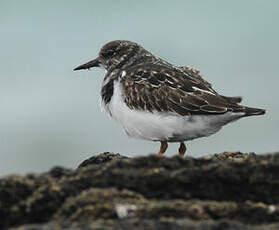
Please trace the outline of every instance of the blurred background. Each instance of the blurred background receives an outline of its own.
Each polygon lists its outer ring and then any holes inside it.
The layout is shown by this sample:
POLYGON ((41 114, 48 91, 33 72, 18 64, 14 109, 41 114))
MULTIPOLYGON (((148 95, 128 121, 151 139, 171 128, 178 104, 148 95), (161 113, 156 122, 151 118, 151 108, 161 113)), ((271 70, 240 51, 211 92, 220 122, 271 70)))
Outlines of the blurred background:
MULTIPOLYGON (((26 1, 0 0, 0 157, 0 176, 14 173, 43 172, 56 165, 74 168, 84 160, 95 154, 107 151, 117 152, 129 156, 147 155, 158 151, 159 143, 141 141, 128 138, 121 127, 100 110, 99 95, 104 73, 101 69, 73 72, 73 68, 96 57, 101 46, 112 40, 123 39, 137 42, 156 55, 172 63, 191 66, 200 69, 205 79, 212 83, 215 89, 221 93, 230 96, 244 96, 243 104, 267 109, 267 116, 245 118, 227 126, 214 136, 198 139, 187 143, 189 156, 196 157, 211 153, 217 153, 225 151, 237 151, 263 153, 279 150, 278 138, 279 116, 278 95, 279 25, 279 0, 196 1, 150 1, 146 0, 136 1, 56 1, 52 0, 44 1, 32 0, 26 1)), ((178 144, 170 144, 166 155, 171 156, 177 153, 178 144)))

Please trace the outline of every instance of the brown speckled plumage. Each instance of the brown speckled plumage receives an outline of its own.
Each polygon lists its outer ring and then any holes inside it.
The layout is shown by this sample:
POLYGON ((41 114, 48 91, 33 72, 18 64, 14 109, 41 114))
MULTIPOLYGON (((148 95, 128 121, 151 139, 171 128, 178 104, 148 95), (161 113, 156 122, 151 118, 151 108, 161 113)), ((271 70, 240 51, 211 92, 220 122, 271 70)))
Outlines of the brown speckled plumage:
POLYGON ((246 107, 238 105, 238 100, 234 101, 226 97, 220 95, 212 89, 211 85, 202 78, 197 71, 184 67, 180 69, 165 65, 148 64, 144 64, 129 68, 125 70, 126 74, 121 80, 123 85, 125 102, 132 109, 165 112, 174 112, 183 116, 193 114, 217 114, 224 113, 228 111, 239 112, 246 112, 246 107))
POLYGON ((179 149, 179 154, 183 156, 186 151, 186 147, 183 142, 187 140, 210 135, 220 130, 223 125, 245 116, 260 115, 264 114, 266 110, 247 107, 239 104, 243 98, 239 97, 229 97, 218 94, 207 81, 203 79, 199 71, 190 67, 184 66, 175 66, 155 56, 136 43, 122 40, 116 40, 108 43, 102 47, 97 58, 87 63, 77 67, 75 70, 86 69, 93 67, 104 67, 107 71, 103 83, 101 93, 102 101, 106 110, 110 113, 110 115, 120 122, 128 135, 150 140, 161 141, 161 147, 158 155, 161 156, 166 150, 168 146, 167 142, 172 141, 181 142, 179 149), (166 122, 169 126, 163 127, 166 122), (114 98, 114 103, 110 102, 114 98), (112 96, 117 95, 116 99, 112 96))
POLYGON ((228 97, 220 95, 212 88, 211 84, 204 80, 200 74, 200 71, 190 67, 184 66, 179 67, 171 64, 155 56, 134 42, 117 40, 106 44, 100 51, 98 60, 108 71, 103 82, 107 82, 103 86, 101 95, 105 103, 109 103, 110 99, 113 94, 113 80, 121 78, 122 86, 124 90, 124 100, 130 109, 145 110, 152 112, 156 111, 161 112, 173 112, 183 116, 193 114, 222 114, 228 112, 244 112, 246 116, 259 114, 263 113, 263 110, 253 109, 239 105, 241 101, 241 97, 228 97), (125 76, 122 75, 125 70, 125 76))

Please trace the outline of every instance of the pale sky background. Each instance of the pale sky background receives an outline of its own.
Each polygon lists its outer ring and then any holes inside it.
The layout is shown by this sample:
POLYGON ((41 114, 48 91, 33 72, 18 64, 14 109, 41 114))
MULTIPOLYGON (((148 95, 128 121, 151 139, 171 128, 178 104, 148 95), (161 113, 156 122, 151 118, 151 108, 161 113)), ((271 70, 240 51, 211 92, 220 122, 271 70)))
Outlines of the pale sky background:
MULTIPOLYGON (((243 104, 267 109, 267 115, 246 118, 225 127, 218 133, 211 137, 198 139, 187 143, 188 150, 187 154, 194 157, 226 151, 237 151, 263 153, 279 150, 278 136, 279 120, 278 92, 279 74, 279 0, 245 0, 223 1, 219 0, 165 1, 150 1, 146 0, 136 1, 78 1, 0 0, 0 165, 0 175, 31 172, 43 172, 56 165, 74 168, 84 160, 95 154, 107 151, 114 151, 128 156, 145 155, 157 152, 159 148, 159 143, 136 140, 128 138, 120 126, 110 119, 107 114, 101 112, 99 104, 99 93, 104 74, 103 70, 72 72, 73 68, 96 57, 100 47, 108 41, 119 39, 131 40, 137 42, 158 56, 178 65, 188 65, 200 69, 205 79, 212 83, 215 89, 225 95, 244 96, 243 104)), ((166 156, 171 156, 177 153, 178 144, 170 144, 166 156)))

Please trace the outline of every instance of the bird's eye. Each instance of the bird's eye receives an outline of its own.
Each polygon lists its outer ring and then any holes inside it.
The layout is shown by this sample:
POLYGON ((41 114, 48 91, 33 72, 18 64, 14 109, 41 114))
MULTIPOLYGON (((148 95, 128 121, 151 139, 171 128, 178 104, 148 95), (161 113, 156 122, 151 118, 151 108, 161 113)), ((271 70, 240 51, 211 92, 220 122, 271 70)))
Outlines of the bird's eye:
POLYGON ((107 50, 102 52, 102 56, 106 58, 109 57, 113 56, 115 54, 115 50, 107 50))

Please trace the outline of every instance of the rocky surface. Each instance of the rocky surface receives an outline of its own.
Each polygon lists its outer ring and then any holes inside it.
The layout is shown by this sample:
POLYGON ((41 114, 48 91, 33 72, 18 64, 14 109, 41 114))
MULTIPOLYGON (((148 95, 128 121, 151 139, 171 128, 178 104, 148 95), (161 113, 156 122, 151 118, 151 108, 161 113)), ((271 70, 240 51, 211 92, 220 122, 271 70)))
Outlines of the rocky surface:
POLYGON ((0 229, 37 230, 68 229, 76 230, 93 229, 134 229, 138 230, 145 229, 202 229, 206 230, 229 229, 279 229, 279 153, 259 155, 253 153, 228 152, 220 154, 210 155, 199 158, 181 158, 177 156, 160 158, 153 156, 130 158, 124 157, 118 154, 104 153, 93 157, 85 161, 75 170, 56 167, 45 174, 13 175, 0 179, 0 229))

